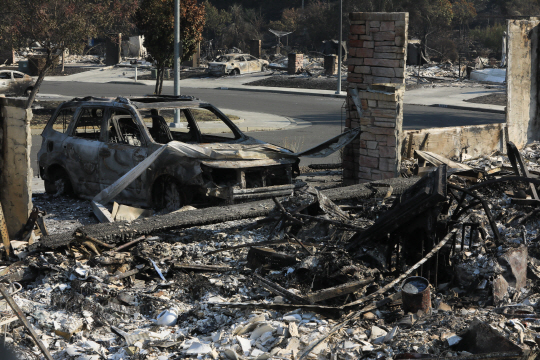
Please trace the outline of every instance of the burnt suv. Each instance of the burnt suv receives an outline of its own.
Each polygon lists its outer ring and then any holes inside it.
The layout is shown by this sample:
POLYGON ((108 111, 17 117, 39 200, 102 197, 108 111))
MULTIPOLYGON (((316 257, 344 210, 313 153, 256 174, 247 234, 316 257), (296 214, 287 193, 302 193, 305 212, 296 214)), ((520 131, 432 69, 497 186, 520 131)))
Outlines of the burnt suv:
POLYGON ((127 204, 162 209, 175 210, 186 204, 214 199, 222 199, 230 203, 240 200, 291 194, 294 187, 292 183, 293 176, 298 170, 298 157, 289 150, 254 139, 243 134, 230 118, 212 105, 188 96, 145 96, 130 98, 77 98, 59 105, 42 133, 42 144, 38 157, 40 176, 45 180, 45 188, 48 193, 70 193, 85 198, 91 198, 109 186, 166 143, 168 147, 146 170, 116 197, 117 201, 127 204), (173 121, 175 111, 179 112, 180 126, 172 128, 167 124, 173 121))

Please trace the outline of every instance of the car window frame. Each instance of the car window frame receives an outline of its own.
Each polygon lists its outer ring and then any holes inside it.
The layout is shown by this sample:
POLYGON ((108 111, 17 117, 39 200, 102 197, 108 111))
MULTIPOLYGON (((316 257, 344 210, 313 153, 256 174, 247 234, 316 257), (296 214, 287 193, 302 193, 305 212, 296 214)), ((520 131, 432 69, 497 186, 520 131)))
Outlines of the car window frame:
POLYGON ((5 72, 0 73, 3 74, 7 74, 8 76, 8 77, 4 79, 5 78, 0 78, 0 80, 13 80, 13 76, 11 71, 7 71, 5 72))
POLYGON ((108 106, 101 104, 92 104, 88 105, 81 105, 79 106, 72 122, 71 128, 68 133, 71 138, 73 138, 90 141, 99 141, 105 143, 103 139, 104 135, 105 120, 108 118, 107 113, 108 106), (77 124, 80 120, 84 109, 88 108, 102 108, 104 112, 101 121, 100 131, 100 135, 98 139, 90 139, 76 136, 75 131, 77 124))

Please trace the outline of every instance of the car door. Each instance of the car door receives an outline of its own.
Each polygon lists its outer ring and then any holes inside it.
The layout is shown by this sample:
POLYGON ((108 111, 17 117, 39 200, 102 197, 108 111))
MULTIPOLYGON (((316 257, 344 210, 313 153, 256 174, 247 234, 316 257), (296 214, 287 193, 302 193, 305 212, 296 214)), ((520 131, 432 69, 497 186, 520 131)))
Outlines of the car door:
POLYGON ((249 66, 248 62, 243 55, 239 55, 241 56, 236 56, 235 61, 237 63, 240 70, 241 74, 248 73, 249 71, 249 66))
POLYGON ((99 152, 103 144, 102 135, 105 107, 101 106, 83 106, 76 115, 77 118, 71 132, 66 138, 62 144, 65 155, 65 165, 72 184, 78 194, 88 197, 93 197, 100 191, 98 171, 98 166, 99 152))
MULTIPOLYGON (((99 162, 100 184, 102 190, 111 185, 146 158, 148 154, 148 140, 145 135, 144 127, 138 121, 136 116, 126 109, 116 108, 111 108, 107 116, 106 125, 106 131, 104 145, 99 154, 99 162)), ((145 186, 146 176, 146 171, 118 195, 118 199, 127 199, 132 204, 145 204, 147 187, 145 186)))
POLYGON ((249 55, 249 62, 248 60, 250 72, 260 72, 261 70, 261 63, 258 59, 253 56, 249 55))

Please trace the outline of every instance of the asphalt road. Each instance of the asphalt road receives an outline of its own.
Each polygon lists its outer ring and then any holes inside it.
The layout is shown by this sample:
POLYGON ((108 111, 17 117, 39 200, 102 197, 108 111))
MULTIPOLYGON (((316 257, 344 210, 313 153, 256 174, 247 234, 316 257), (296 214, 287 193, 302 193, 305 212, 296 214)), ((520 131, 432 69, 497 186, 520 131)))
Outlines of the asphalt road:
MULTIPOLYGON (((220 108, 275 114, 311 122, 312 126, 288 130, 263 132, 252 132, 246 133, 258 139, 297 150, 307 149, 320 143, 342 132, 346 117, 343 99, 319 96, 297 95, 212 89, 187 88, 183 87, 181 92, 207 101, 220 108)), ((472 125, 504 122, 504 115, 490 113, 421 106, 404 105, 404 129, 417 129, 437 127, 472 125)), ((121 96, 152 94, 153 86, 122 84, 107 84, 72 82, 53 82, 47 81, 42 84, 40 92, 44 94, 56 94, 68 96, 121 96)), ((41 143, 41 136, 33 136, 32 163, 35 175, 37 173, 37 152, 41 143)), ((339 154, 334 154, 329 157, 321 159, 302 159, 301 165, 306 165, 312 163, 331 163, 339 161, 339 154)), ((173 87, 164 87, 163 94, 173 94, 173 87)))

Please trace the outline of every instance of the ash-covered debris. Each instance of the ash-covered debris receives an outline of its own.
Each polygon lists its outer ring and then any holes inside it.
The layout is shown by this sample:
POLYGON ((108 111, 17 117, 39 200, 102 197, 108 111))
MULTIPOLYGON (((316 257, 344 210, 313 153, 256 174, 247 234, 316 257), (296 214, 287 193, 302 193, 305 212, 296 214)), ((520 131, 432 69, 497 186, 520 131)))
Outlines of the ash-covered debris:
MULTIPOLYGON (((5 342, 24 358, 71 359, 174 359, 178 358, 221 359, 432 359, 451 356, 457 359, 534 359, 538 352, 540 263, 538 195, 540 144, 531 144, 517 154, 509 143, 509 155, 498 153, 461 163, 426 152, 418 152, 416 161, 409 161, 401 172, 412 178, 415 172, 426 174, 413 185, 403 191, 398 180, 357 185, 348 188, 319 190, 309 187, 298 189, 293 196, 248 204, 254 211, 269 208, 264 217, 252 218, 248 210, 237 220, 187 228, 163 226, 148 233, 136 233, 142 223, 156 221, 161 217, 139 220, 128 226, 109 226, 116 231, 132 231, 129 238, 94 237, 89 225, 77 228, 69 242, 57 247, 28 247, 26 241, 13 241, 10 258, 3 254, 0 290, 6 295, 0 302, 0 324, 5 327, 5 342), (348 199, 334 195, 338 192, 356 194, 348 199), (12 304, 22 309, 18 316, 12 304)), ((41 205, 52 214, 60 210, 45 208, 53 199, 45 199, 41 205)), ((83 203, 78 211, 90 212, 83 203)), ((184 212, 186 218, 197 209, 184 212)))

